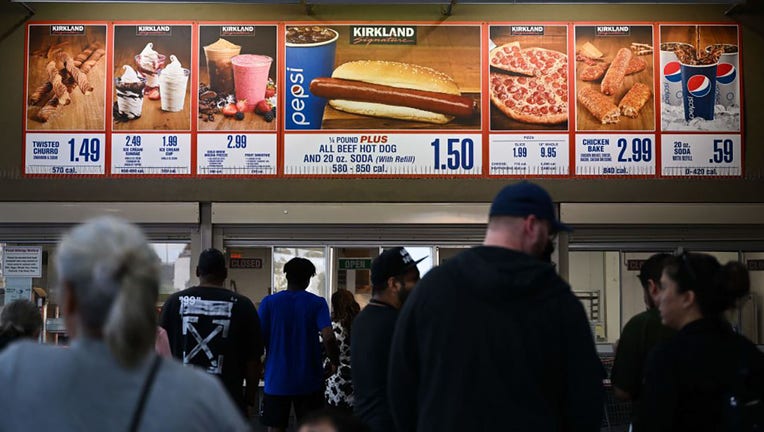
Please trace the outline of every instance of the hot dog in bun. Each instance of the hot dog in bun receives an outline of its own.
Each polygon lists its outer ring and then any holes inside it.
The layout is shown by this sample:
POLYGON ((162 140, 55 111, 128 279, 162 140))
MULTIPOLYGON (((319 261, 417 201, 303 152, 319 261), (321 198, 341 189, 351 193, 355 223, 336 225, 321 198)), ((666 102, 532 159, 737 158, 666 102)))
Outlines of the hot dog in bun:
POLYGON ((457 117, 470 117, 476 114, 477 104, 472 98, 462 96, 456 82, 449 76, 430 68, 412 64, 384 61, 363 60, 344 63, 335 69, 331 78, 315 78, 310 85, 311 94, 328 99, 331 107, 342 111, 371 116, 445 124, 457 117))

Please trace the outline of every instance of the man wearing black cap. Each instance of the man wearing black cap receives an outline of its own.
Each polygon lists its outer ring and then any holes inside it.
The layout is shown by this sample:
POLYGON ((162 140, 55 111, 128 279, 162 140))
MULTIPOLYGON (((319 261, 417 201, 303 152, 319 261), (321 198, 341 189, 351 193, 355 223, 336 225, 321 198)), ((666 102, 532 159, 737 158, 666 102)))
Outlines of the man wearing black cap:
POLYGON ((227 275, 226 260, 222 252, 211 247, 200 254, 196 272, 200 284, 173 294, 166 301, 161 311, 160 324, 166 331, 173 356, 185 364, 198 366, 207 372, 220 378, 232 398, 247 416, 251 417, 254 412, 255 397, 259 380, 260 358, 264 349, 257 310, 248 298, 226 289, 224 285, 227 275), (242 390, 246 378, 246 394, 242 390))
POLYGON ((541 259, 556 232, 569 228, 558 221, 551 198, 545 190, 533 183, 521 182, 503 188, 494 199, 483 245, 465 251, 429 272, 419 284, 402 310, 397 322, 391 350, 388 386, 392 413, 399 432, 420 431, 599 431, 603 402, 603 367, 597 355, 585 311, 567 283, 556 274, 553 266, 541 259))
POLYGON ((354 414, 367 424, 373 432, 390 432, 395 430, 387 398, 387 384, 388 362, 392 337, 399 310, 418 281, 420 276, 417 266, 418 261, 414 260, 404 248, 398 247, 386 250, 373 260, 371 269, 372 299, 354 320, 351 338, 351 367, 354 392, 354 414))

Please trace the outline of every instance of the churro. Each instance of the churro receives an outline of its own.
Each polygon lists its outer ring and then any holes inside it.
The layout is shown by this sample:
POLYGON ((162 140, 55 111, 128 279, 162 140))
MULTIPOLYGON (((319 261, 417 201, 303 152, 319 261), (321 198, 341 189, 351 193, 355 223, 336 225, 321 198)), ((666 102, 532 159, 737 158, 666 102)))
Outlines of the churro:
POLYGON ((46 69, 48 80, 52 86, 52 90, 60 105, 67 105, 70 101, 69 93, 66 87, 63 83, 61 75, 56 67, 56 61, 52 61, 47 64, 46 69))

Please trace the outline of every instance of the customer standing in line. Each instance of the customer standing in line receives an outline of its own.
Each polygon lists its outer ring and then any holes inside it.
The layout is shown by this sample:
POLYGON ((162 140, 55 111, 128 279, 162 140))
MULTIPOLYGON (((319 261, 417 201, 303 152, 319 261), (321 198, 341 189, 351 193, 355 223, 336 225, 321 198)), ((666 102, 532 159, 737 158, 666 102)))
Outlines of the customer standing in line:
POLYGON ((558 276, 553 265, 541 259, 557 232, 569 228, 557 220, 552 200, 544 189, 528 181, 506 186, 497 194, 491 206, 488 225, 483 245, 466 250, 428 273, 418 285, 400 313, 392 344, 388 385, 392 412, 398 432, 519 431, 599 431, 604 399, 603 381, 604 370, 595 350, 594 340, 584 308, 567 283, 558 276))
POLYGON ((668 260, 664 268, 660 283, 659 307, 662 323, 678 331, 674 337, 654 349, 648 361, 642 407, 644 430, 649 432, 746 431, 764 431, 764 354, 746 338, 734 332, 724 316, 725 311, 734 307, 738 301, 749 293, 750 283, 747 270, 740 262, 732 261, 722 266, 715 258, 707 254, 680 252, 668 260))
MULTIPOLYGON (((345 289, 340 289, 332 295, 332 326, 339 349, 339 366, 333 374, 326 379, 326 386, 324 394, 326 401, 329 406, 348 413, 352 413, 354 402, 351 368, 351 353, 350 343, 353 321, 360 311, 360 307, 352 293, 345 289)), ((330 361, 326 358, 325 364, 330 361)))
POLYGON ((416 262, 403 247, 396 247, 384 251, 373 260, 371 269, 372 299, 355 320, 351 340, 351 357, 354 392, 354 414, 369 426, 372 432, 394 432, 395 428, 387 396, 387 378, 391 343, 398 312, 419 280, 420 274, 416 262))
POLYGON ((153 352, 157 324, 155 310, 160 282, 159 260, 140 229, 121 220, 106 217, 94 219, 71 230, 60 243, 55 257, 61 301, 67 331, 72 339, 71 349, 20 341, 0 354, 0 431, 7 431, 212 431, 248 431, 249 427, 218 380, 198 370, 184 367, 179 362, 163 360, 153 352), (44 411, 40 409, 41 397, 45 402, 44 411))
POLYGON ((42 327, 42 318, 40 310, 32 301, 24 299, 20 299, 11 302, 3 307, 0 317, 0 353, 8 345, 13 342, 18 340, 29 339, 35 340, 39 337, 42 327))
POLYGON ((261 406, 261 422, 272 432, 285 431, 288 426, 290 410, 294 407, 298 423, 310 412, 324 408, 322 357, 320 336, 333 368, 337 368, 339 364, 339 354, 332 327, 327 303, 323 298, 306 291, 316 271, 312 261, 297 256, 286 263, 283 268, 287 281, 287 289, 263 298, 259 311, 266 351, 264 395, 261 406))

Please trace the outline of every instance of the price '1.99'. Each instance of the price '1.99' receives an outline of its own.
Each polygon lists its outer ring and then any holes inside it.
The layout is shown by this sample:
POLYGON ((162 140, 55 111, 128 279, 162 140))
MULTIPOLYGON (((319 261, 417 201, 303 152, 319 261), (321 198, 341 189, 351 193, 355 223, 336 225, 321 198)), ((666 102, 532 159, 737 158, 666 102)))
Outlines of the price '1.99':
POLYGON ((434 170, 456 170, 458 169, 469 170, 474 167, 474 143, 472 139, 468 138, 458 139, 460 138, 447 138, 445 161, 441 162, 441 143, 440 139, 435 139, 431 144, 433 148, 434 158, 434 170))
POLYGON ((70 162, 78 162, 82 159, 85 162, 98 162, 100 158, 100 139, 96 138, 83 138, 80 143, 77 143, 75 139, 73 138, 68 141, 70 149, 70 162))

